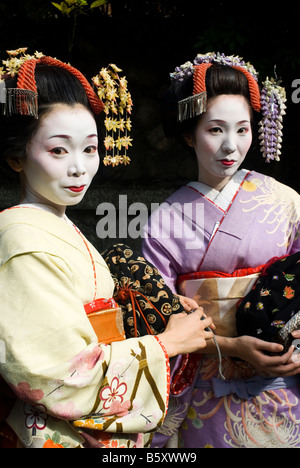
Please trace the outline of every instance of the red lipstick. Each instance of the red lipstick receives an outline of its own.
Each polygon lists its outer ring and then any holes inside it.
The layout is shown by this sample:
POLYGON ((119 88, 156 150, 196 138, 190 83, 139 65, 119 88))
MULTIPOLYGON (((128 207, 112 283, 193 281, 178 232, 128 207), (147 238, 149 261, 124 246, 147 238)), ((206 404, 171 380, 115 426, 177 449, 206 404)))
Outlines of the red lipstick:
POLYGON ((228 166, 228 167, 232 166, 235 162, 234 160, 222 160, 220 161, 224 166, 228 166))
POLYGON ((85 186, 84 185, 82 186, 78 186, 80 187, 74 186, 66 187, 73 192, 79 192, 83 191, 85 186))

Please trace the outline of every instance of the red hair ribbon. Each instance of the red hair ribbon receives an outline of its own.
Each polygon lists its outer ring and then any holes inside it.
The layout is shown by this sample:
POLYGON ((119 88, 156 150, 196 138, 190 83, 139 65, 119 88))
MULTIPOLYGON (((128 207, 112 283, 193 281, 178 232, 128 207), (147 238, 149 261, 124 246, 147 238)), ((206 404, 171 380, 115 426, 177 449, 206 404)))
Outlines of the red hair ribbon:
MULTIPOLYGON (((242 72, 246 76, 248 83, 250 98, 251 105, 254 110, 258 112, 261 110, 260 93, 259 87, 257 82, 251 73, 242 67, 238 66, 232 66, 232 67, 242 72)), ((198 93, 206 92, 206 86, 205 81, 207 69, 213 64, 209 62, 207 63, 202 63, 196 66, 195 67, 193 78, 194 85, 193 90, 193 95, 200 94, 198 93)))
POLYGON ((80 71, 70 65, 48 56, 44 56, 38 59, 30 59, 25 62, 21 67, 18 74, 17 87, 19 89, 27 89, 37 93, 36 83, 35 76, 35 69, 37 63, 42 63, 48 65, 56 66, 64 69, 68 71, 79 80, 83 87, 87 95, 90 104, 94 114, 99 114, 103 110, 104 106, 102 102, 94 91, 92 87, 88 81, 80 71))

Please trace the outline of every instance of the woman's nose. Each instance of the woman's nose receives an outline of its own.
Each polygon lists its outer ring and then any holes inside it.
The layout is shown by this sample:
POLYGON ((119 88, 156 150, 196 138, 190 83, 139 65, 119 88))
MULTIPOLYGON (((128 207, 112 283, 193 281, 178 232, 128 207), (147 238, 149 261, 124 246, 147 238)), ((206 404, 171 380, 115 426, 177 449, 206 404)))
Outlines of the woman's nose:
POLYGON ((74 176, 78 177, 86 173, 86 168, 82 158, 78 157, 77 158, 73 158, 68 170, 68 175, 70 176, 74 176))
POLYGON ((235 139, 233 135, 228 135, 226 139, 224 141, 222 147, 223 151, 227 153, 228 154, 230 154, 236 151, 236 144, 235 139))

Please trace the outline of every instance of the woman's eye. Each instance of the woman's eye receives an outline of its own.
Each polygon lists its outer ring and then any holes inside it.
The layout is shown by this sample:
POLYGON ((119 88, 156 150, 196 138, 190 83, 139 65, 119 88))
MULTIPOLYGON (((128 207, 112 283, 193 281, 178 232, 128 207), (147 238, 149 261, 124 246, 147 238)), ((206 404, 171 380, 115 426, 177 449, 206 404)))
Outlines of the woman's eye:
POLYGON ((91 146, 86 147, 84 151, 84 152, 89 154, 93 154, 97 152, 97 147, 93 145, 89 145, 91 146))
POLYGON ((238 133, 243 134, 247 134, 249 130, 249 128, 245 127, 243 127, 239 129, 238 132, 238 133))
POLYGON ((59 156, 63 155, 67 153, 66 149, 62 147, 56 147, 52 149, 51 148, 50 153, 58 156, 59 156))
POLYGON ((213 127, 209 129, 209 132, 213 134, 222 133, 222 131, 221 127, 213 127))

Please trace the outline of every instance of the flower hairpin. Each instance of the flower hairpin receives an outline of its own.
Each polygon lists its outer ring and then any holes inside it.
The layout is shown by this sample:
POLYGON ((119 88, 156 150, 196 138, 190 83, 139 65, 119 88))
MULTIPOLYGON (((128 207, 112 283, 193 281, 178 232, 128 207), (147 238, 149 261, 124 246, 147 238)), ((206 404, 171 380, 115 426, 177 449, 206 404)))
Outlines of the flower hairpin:
POLYGON ((258 75, 255 69, 249 62, 245 62, 241 57, 237 56, 225 56, 224 52, 221 54, 219 53, 209 52, 205 54, 197 54, 197 55, 193 62, 188 61, 178 67, 176 67, 174 72, 170 74, 171 79, 176 80, 182 81, 188 76, 192 76, 194 72, 194 67, 203 63, 214 63, 222 65, 233 66, 238 66, 243 68, 249 72, 257 81, 258 75))
POLYGON ((26 61, 30 59, 36 58, 37 59, 45 55, 44 54, 36 51, 33 55, 26 54, 27 46, 23 48, 19 48, 14 50, 8 50, 6 51, 9 57, 7 60, 2 60, 3 67, 0 67, 0 77, 7 75, 7 74, 13 77, 17 74, 19 70, 24 63, 26 61))
POLYGON ((263 84, 263 87, 261 93, 261 97, 262 119, 259 124, 259 130, 260 136, 259 136, 262 155, 266 159, 266 163, 272 160, 280 161, 282 137, 282 132, 283 124, 282 126, 283 116, 285 114, 286 104, 285 106, 286 98, 285 89, 278 84, 273 78, 271 79, 267 78, 263 84))
POLYGON ((104 111, 106 115, 104 122, 106 130, 106 135, 104 141, 106 152, 104 159, 104 164, 115 166, 121 164, 130 164, 130 159, 127 154, 128 147, 132 145, 132 139, 128 136, 131 129, 131 121, 128 115, 132 112, 132 101, 131 96, 127 88, 127 82, 125 77, 120 77, 119 74, 122 70, 112 63, 106 68, 102 68, 98 75, 93 78, 93 82, 97 88, 97 93, 100 99, 104 104, 104 111))

